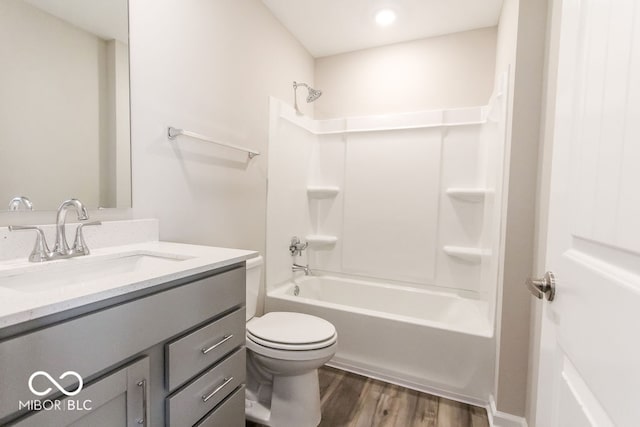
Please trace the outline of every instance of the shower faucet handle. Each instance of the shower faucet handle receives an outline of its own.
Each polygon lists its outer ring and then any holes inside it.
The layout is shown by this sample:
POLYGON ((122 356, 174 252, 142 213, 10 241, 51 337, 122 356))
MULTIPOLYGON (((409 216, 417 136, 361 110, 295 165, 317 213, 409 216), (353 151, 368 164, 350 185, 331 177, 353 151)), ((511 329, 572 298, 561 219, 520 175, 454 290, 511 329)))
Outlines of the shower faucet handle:
POLYGON ((297 236, 293 236, 290 243, 289 250, 291 254, 291 256, 301 255, 303 250, 305 250, 308 246, 308 242, 302 242, 297 236))

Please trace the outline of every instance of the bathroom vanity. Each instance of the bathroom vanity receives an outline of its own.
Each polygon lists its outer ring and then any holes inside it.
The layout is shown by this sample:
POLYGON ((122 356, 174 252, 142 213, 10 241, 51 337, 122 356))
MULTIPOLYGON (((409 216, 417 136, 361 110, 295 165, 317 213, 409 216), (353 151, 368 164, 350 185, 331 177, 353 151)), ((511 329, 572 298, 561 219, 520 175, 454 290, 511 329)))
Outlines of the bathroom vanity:
POLYGON ((245 338, 245 260, 253 256, 254 252, 159 242, 100 249, 92 256, 40 264, 0 263, 0 425, 35 426, 51 425, 122 426, 244 426, 245 338), (58 274, 68 275, 68 279, 59 279, 58 274))

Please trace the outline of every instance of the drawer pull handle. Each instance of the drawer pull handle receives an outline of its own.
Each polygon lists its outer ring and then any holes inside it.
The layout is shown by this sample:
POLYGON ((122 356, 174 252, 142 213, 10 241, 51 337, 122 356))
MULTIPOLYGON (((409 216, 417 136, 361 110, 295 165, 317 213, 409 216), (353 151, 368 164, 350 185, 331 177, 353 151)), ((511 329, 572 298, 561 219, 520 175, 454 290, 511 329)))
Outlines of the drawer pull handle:
POLYGON ((233 338, 233 334, 229 334, 224 336, 223 339, 218 342, 207 348, 203 348, 202 350, 202 354, 206 354, 220 346, 232 338, 233 338))
POLYGON ((141 418, 137 419, 137 423, 140 425, 144 425, 146 427, 147 423, 146 418, 147 420, 147 383, 145 379, 143 379, 137 383, 137 387, 138 386, 142 388, 142 408, 143 414, 141 418))
POLYGON ((219 392, 226 386, 234 379, 232 375, 231 377, 227 378, 225 376, 223 383, 214 390, 209 394, 202 397, 203 402, 206 402, 219 392))

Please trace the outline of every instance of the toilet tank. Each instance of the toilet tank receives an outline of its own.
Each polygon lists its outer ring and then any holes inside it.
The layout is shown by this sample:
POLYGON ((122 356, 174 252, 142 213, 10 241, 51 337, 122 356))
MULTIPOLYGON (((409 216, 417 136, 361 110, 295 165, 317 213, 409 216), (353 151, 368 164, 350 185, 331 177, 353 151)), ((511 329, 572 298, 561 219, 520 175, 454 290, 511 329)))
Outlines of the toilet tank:
POLYGON ((263 261, 263 257, 260 256, 253 258, 246 261, 246 319, 247 321, 254 317, 256 313, 258 303, 263 261))

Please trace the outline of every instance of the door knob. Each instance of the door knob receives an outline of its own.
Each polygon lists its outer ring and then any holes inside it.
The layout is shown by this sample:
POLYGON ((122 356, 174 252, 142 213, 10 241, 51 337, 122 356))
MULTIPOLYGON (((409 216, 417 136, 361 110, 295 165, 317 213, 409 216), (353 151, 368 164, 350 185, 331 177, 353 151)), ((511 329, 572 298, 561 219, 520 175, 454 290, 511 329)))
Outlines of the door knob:
POLYGON ((543 299, 543 295, 550 302, 554 300, 556 290, 555 277, 552 272, 546 272, 543 278, 537 279, 529 278, 525 281, 528 288, 533 295, 539 299, 543 299))

